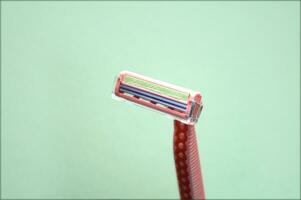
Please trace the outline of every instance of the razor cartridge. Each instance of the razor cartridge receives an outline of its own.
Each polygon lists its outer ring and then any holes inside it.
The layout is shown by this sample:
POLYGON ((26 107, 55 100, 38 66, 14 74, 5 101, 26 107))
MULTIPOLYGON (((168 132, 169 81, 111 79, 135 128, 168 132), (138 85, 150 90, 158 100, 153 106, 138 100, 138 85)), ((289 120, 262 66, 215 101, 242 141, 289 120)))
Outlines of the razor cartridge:
POLYGON ((184 88, 178 87, 168 83, 163 82, 127 71, 123 71, 117 77, 114 90, 112 95, 119 99, 131 102, 153 110, 159 111, 159 112, 167 115, 186 124, 192 125, 196 123, 198 119, 203 106, 202 103, 202 98, 199 92, 192 91, 184 88))

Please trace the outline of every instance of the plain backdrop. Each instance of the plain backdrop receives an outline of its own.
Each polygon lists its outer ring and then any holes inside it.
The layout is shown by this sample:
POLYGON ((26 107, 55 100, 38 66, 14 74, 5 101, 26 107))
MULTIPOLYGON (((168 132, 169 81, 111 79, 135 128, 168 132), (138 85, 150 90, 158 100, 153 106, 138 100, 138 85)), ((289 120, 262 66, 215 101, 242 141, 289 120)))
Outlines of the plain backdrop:
POLYGON ((221 1, 211 2, 119 2, 9 2, 2 2, 1 27, 1 64, 2 120, 1 139, 2 198, 130 198, 178 198, 178 194, 172 149, 172 120, 154 112, 112 100, 111 93, 115 76, 122 70, 128 70, 202 92, 205 107, 196 128, 207 197, 211 198, 260 198, 300 198, 300 86, 300 2, 257 2, 221 1))

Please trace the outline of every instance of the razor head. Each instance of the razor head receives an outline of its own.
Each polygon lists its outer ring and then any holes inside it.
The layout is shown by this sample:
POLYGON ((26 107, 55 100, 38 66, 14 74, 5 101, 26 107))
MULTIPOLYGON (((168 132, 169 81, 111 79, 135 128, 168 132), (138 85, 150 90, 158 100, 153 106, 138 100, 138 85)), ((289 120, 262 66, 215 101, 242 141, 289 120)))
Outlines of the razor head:
POLYGON ((117 97, 117 99, 123 100, 137 104, 150 109, 158 111, 184 123, 192 125, 196 123, 198 119, 203 106, 202 103, 202 98, 200 93, 179 87, 150 78, 131 72, 123 71, 118 75, 113 93, 113 97, 117 97))

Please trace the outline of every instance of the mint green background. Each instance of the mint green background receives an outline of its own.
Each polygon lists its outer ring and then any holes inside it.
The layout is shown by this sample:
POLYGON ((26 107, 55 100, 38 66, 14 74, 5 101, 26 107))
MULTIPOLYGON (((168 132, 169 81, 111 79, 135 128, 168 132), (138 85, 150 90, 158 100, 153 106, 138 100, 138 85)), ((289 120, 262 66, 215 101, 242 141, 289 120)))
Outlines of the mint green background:
POLYGON ((300 153, 300 111, 300 59, 300 2, 2 2, 1 32, 2 38, 2 197, 7 198, 177 198, 178 194, 172 152, 172 120, 156 113, 120 102, 111 99, 113 79, 118 72, 125 69, 202 92, 205 106, 199 122, 196 126, 207 198, 300 198, 300 153))

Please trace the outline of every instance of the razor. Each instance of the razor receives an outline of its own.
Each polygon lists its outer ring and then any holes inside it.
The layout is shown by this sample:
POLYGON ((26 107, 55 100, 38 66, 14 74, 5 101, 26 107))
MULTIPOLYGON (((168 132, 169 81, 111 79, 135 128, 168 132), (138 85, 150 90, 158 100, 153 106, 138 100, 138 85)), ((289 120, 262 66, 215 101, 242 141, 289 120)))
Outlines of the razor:
POLYGON ((123 71, 117 76, 113 93, 113 97, 119 100, 122 100, 157 111, 174 119, 174 126, 173 147, 176 173, 177 177, 179 193, 181 199, 205 199, 205 195, 198 150, 196 134, 194 125, 197 122, 203 107, 201 94, 198 92, 183 88, 134 73, 127 71, 123 71))

